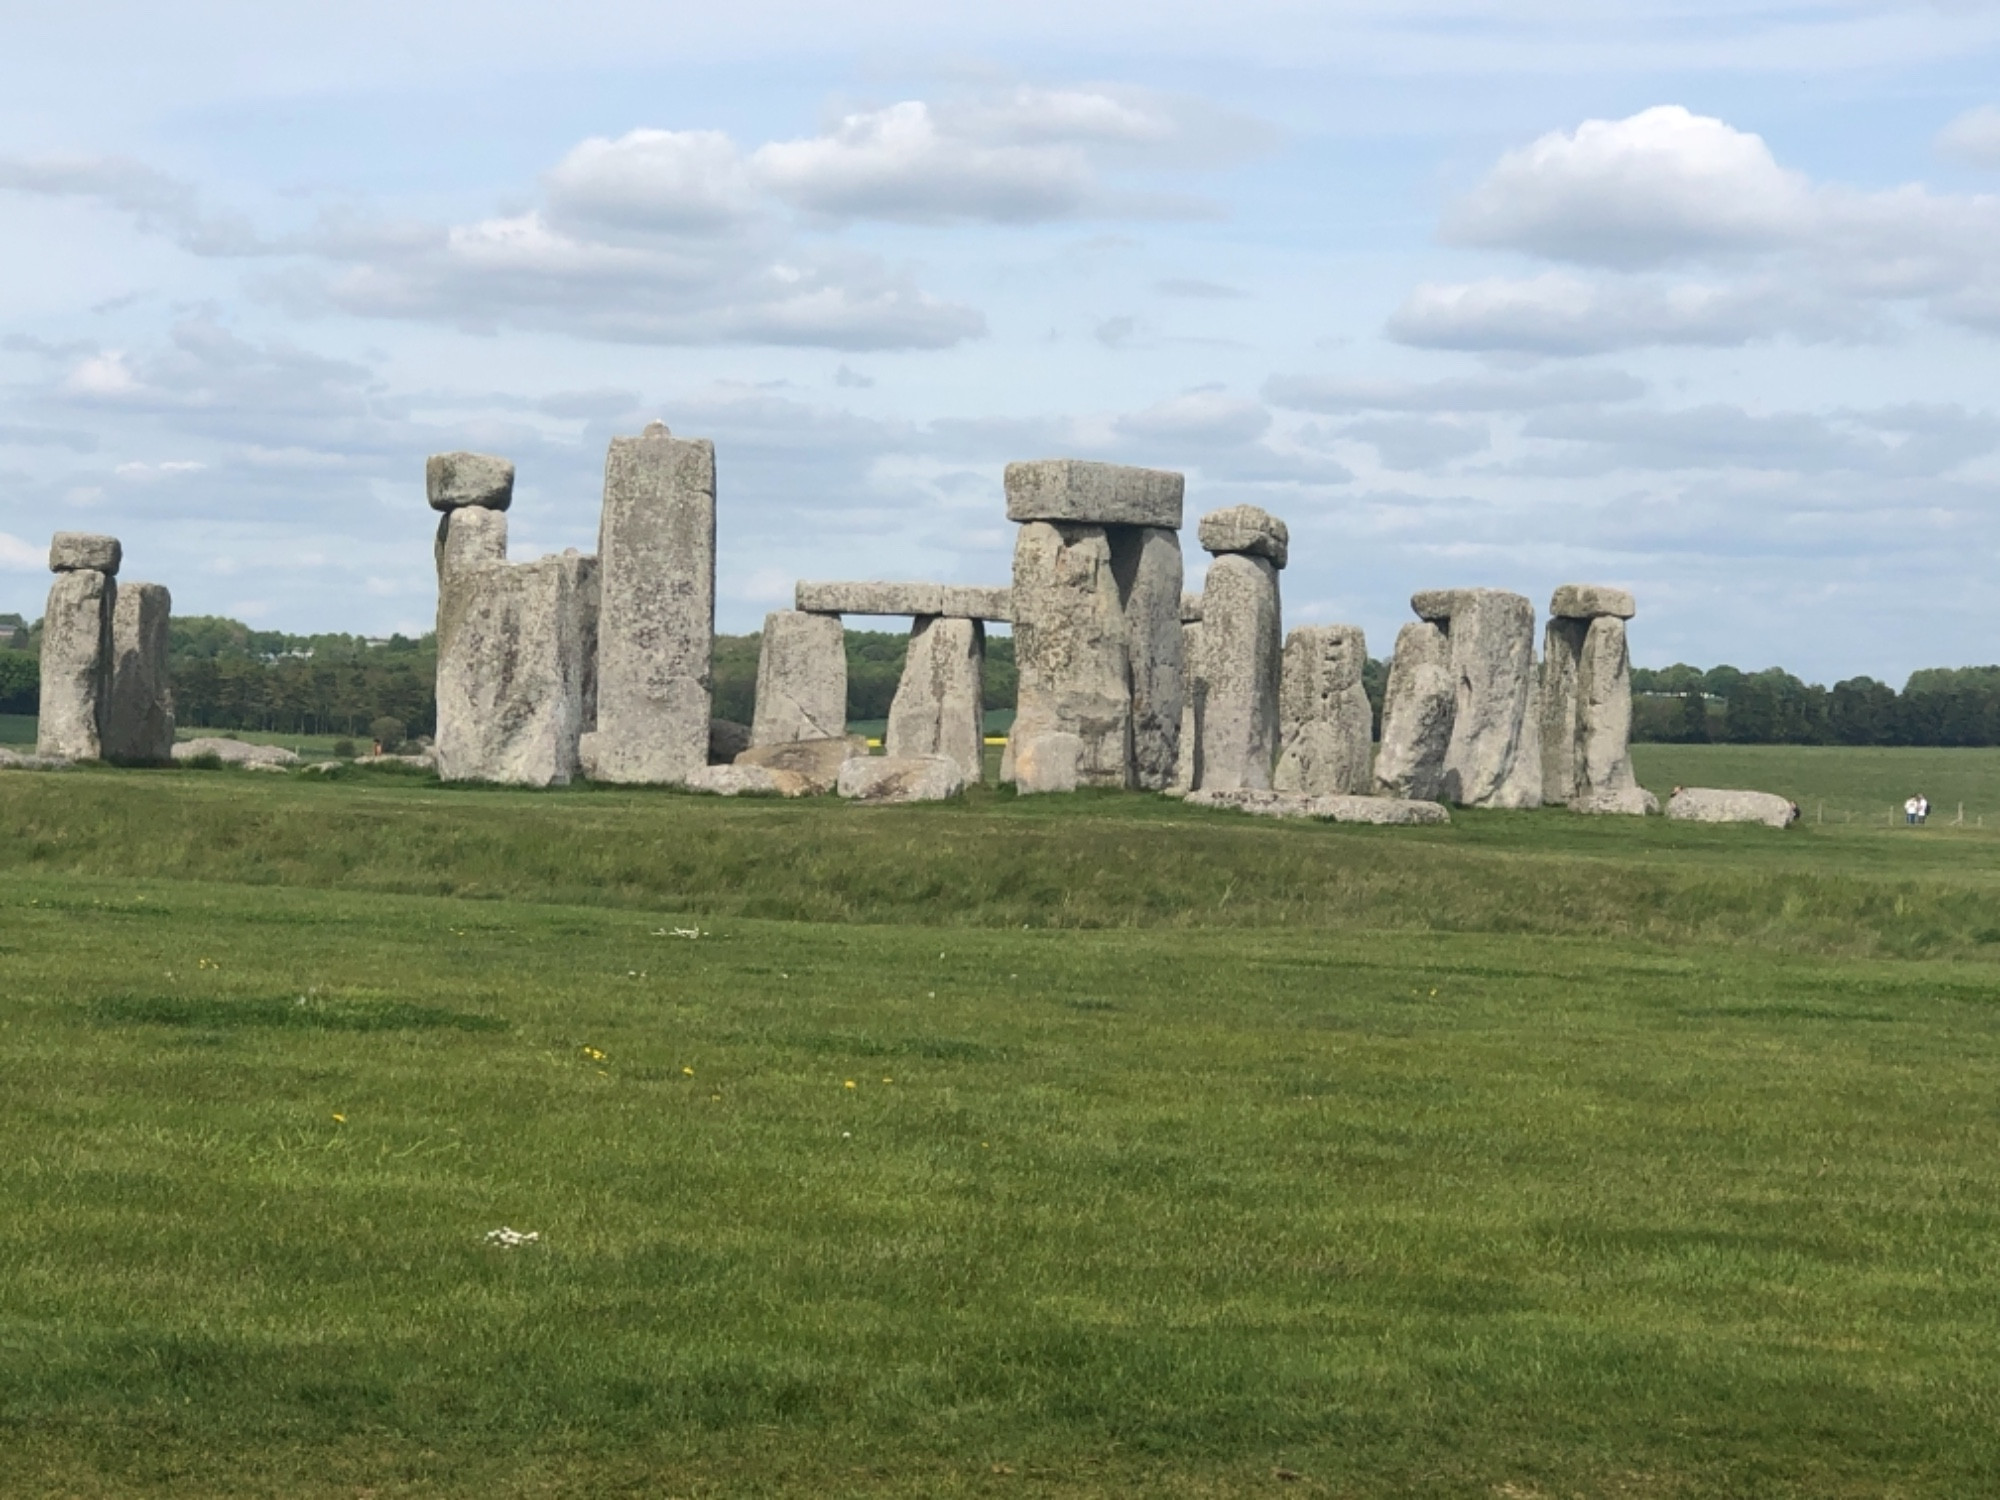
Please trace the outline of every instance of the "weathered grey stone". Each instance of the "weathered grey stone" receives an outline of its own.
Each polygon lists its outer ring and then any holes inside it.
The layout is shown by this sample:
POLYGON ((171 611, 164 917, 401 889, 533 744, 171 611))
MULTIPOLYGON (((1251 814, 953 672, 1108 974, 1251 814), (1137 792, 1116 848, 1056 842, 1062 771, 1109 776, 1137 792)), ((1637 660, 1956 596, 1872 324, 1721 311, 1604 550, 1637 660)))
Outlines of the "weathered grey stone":
POLYGON ((1653 793, 1638 785, 1631 785, 1619 790, 1581 795, 1572 799, 1569 804, 1571 810, 1580 814, 1603 815, 1657 815, 1660 811, 1660 803, 1653 793))
POLYGON ((283 775, 288 773, 289 768, 285 765, 264 761, 248 761, 240 764, 240 769, 249 772, 266 773, 283 775))
POLYGON ((1013 617, 1011 590, 1009 586, 945 585, 941 587, 940 614, 945 617, 1000 623, 1011 623, 1013 617))
POLYGON ((170 760, 174 743, 175 723, 168 654, 171 596, 164 586, 139 581, 118 586, 112 620, 109 685, 102 724, 102 754, 107 760, 152 763, 170 760))
POLYGON ((1202 596, 1197 593, 1182 593, 1180 603, 1179 618, 1185 624, 1201 622, 1202 617, 1202 596))
POLYGON ((849 759, 869 756, 867 738, 858 734, 749 747, 735 758, 735 765, 780 771, 799 777, 809 793, 833 792, 837 786, 841 768, 849 759))
POLYGON ((847 671, 842 620, 837 616, 781 611, 767 615, 762 633, 751 744, 758 746, 842 736, 846 725, 847 671))
POLYGON ((1578 665, 1589 621, 1556 616, 1548 621, 1544 633, 1539 719, 1541 731, 1540 744, 1543 772, 1543 803, 1553 805, 1567 804, 1577 796, 1580 723, 1578 708, 1578 665))
POLYGON ((1592 619, 1579 656, 1577 693, 1580 737, 1578 764, 1578 793, 1591 798, 1623 792, 1636 784, 1629 751, 1632 709, 1628 643, 1624 618, 1606 615, 1592 619))
POLYGON ((50 569, 55 572, 96 571, 115 578, 122 561, 122 546, 118 538, 106 535, 72 532, 55 532, 50 551, 50 569))
POLYGON ((934 616, 943 613, 943 586, 933 583, 869 582, 799 582, 795 590, 795 609, 804 613, 842 615, 934 616))
POLYGON ((508 520, 505 512, 473 506, 447 511, 440 517, 434 547, 434 558, 440 578, 447 570, 484 562, 503 562, 507 560, 508 540, 508 520))
POLYGON ((1634 596, 1628 591, 1604 585, 1568 584, 1557 588, 1552 596, 1549 613, 1554 618, 1587 620, 1602 617, 1613 617, 1627 621, 1636 615, 1634 596))
POLYGON ((1272 781, 1275 790, 1319 796, 1365 794, 1372 786, 1373 714, 1361 678, 1367 657, 1364 632, 1354 625, 1301 626, 1290 632, 1283 650, 1280 690, 1280 750, 1272 781))
POLYGON ((599 541, 595 732, 587 751, 593 779, 622 783, 675 783, 708 762, 715 585, 716 469, 711 441, 676 439, 656 421, 639 437, 613 438, 607 459, 599 541))
POLYGON ((1441 625, 1449 621, 1454 614, 1472 608, 1478 596, 1489 591, 1474 589, 1441 589, 1420 591, 1413 595, 1411 601, 1412 609, 1422 620, 1441 625))
POLYGON ((1281 570, 1287 565, 1289 536, 1286 523, 1256 506, 1240 504, 1211 512, 1201 518, 1198 528, 1198 539, 1203 549, 1213 554, 1245 554, 1265 557, 1281 570))
POLYGON ((1200 785, 1201 703, 1206 691, 1200 661, 1204 628, 1198 619, 1183 624, 1183 708, 1174 779, 1168 790, 1171 795, 1184 796, 1200 785))
POLYGON ((889 711, 883 745, 889 759, 942 755, 954 761, 968 785, 980 782, 983 772, 983 702, 984 628, 980 620, 918 617, 913 623, 900 682, 889 711))
POLYGON ((0 747, 0 770, 52 771, 69 769, 73 762, 63 758, 32 754, 24 755, 5 747, 0 747))
MULTIPOLYGON (((447 575, 443 590, 436 685, 438 710, 437 763, 440 779, 536 786, 564 785, 578 774, 588 711, 599 602, 597 558, 570 553, 529 563, 477 563, 447 575)), ((704 764, 707 715, 702 716, 704 764)))
POLYGON ((465 452, 431 455, 426 461, 426 485, 428 502, 434 510, 447 511, 463 507, 479 507, 503 511, 511 505, 515 471, 513 463, 503 458, 465 452))
POLYGON ((1131 525, 1180 529, 1185 482, 1182 474, 1071 458, 1009 463, 1004 474, 1008 519, 1017 522, 1043 521, 1092 525, 1131 525))
POLYGON ((729 764, 752 744, 752 731, 750 725, 712 717, 709 728, 708 760, 710 764, 729 764))
POLYGON ((1123 787, 1130 784, 1131 704, 1128 628, 1105 527, 1032 521, 1019 528, 1014 561, 1014 637, 1018 680, 1017 713, 1010 739, 1007 772, 1023 793, 1072 790, 1080 785, 1123 787))
POLYGON ((944 800, 961 794, 965 783, 956 761, 944 756, 902 757, 869 757, 850 758, 841 767, 837 788, 840 797, 867 803, 902 803, 944 800))
POLYGON ((1183 563, 1177 534, 1162 527, 1119 527, 1106 529, 1127 625, 1130 692, 1131 758, 1130 784, 1144 790, 1166 790, 1174 780, 1183 712, 1183 635, 1180 621, 1183 563))
POLYGON ((1757 823, 1782 829, 1797 819, 1797 806, 1782 796, 1756 791, 1727 789, 1679 788, 1672 794, 1665 809, 1668 819, 1712 823, 1757 823))
POLYGON ((1282 651, 1279 583, 1276 565, 1263 555, 1225 553, 1212 562, 1205 581, 1201 676, 1197 688, 1201 738, 1199 788, 1214 790, 1270 790, 1279 744, 1279 691, 1282 651))
POLYGON ((1451 741, 1444 760, 1444 799, 1474 807, 1528 808, 1541 805, 1543 769, 1540 751, 1540 706, 1534 656, 1534 608, 1525 597, 1498 589, 1440 590, 1416 596, 1412 606, 1427 619, 1443 606, 1455 695, 1451 741))
POLYGON ((1450 822, 1448 810, 1437 802, 1337 794, 1317 795, 1294 791, 1240 789, 1232 791, 1205 789, 1190 793, 1185 800, 1188 805, 1229 809, 1260 816, 1383 825, 1436 825, 1450 822))
POLYGON ((721 796, 758 795, 789 797, 805 796, 819 789, 810 785, 805 776, 780 768, 739 764, 702 766, 686 776, 681 783, 690 790, 721 796))
POLYGON ((40 661, 40 692, 37 755, 68 760, 96 760, 102 756, 102 728, 109 686, 111 627, 118 586, 107 573, 90 569, 59 572, 49 593, 45 609, 40 661))
POLYGON ((1399 633, 1385 687, 1380 743, 1374 773, 1376 791, 1383 797, 1434 800, 1442 795, 1444 758, 1449 746, 1456 696, 1450 671, 1450 641, 1436 624, 1422 621, 1404 625, 1399 633))
POLYGON ((296 753, 284 747, 254 744, 227 737, 200 737, 175 743, 170 751, 173 761, 187 761, 211 757, 227 765, 263 764, 282 768, 296 764, 300 760, 296 753))

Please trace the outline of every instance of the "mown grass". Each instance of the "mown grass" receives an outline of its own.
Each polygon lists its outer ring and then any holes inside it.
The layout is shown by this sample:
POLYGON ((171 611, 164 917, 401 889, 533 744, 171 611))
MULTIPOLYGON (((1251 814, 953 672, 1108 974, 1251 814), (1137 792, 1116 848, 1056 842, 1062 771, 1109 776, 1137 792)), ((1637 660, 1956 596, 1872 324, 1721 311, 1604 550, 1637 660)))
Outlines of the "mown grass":
POLYGON ((0 1495, 881 1495, 1960 1496, 2000 1482, 2000 919, 1993 900, 2000 832, 1832 825, 1780 832, 1532 814, 1405 830, 1278 826, 1139 798, 1017 799, 985 791, 957 806, 869 810, 594 790, 533 797, 360 772, 334 779, 174 771, 0 776, 0 1495), (543 1238, 515 1251, 484 1243, 503 1223, 543 1238))

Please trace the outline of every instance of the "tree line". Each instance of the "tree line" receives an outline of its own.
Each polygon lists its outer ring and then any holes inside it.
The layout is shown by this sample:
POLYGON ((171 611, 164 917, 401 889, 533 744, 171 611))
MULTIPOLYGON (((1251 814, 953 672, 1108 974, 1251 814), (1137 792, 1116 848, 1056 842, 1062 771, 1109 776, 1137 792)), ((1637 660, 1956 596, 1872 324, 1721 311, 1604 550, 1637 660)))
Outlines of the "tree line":
POLYGON ((1831 689, 1804 681, 1779 667, 1751 673, 1726 665, 1705 670, 1680 663, 1665 669, 1633 668, 1634 739, 1674 743, 1704 743, 1917 746, 2000 746, 2000 666, 1926 669, 1912 673, 1902 691, 1865 676, 1837 681, 1831 689))
MULTIPOLYGON (((260 630, 224 617, 188 616, 170 622, 170 662, 179 722, 189 727, 363 736, 377 719, 396 718, 412 736, 435 733, 435 637, 373 639, 344 634, 299 635, 260 630)), ((1841 680, 1829 690, 1776 667, 1758 672, 1677 664, 1663 669, 1633 668, 1634 738, 1648 741, 1933 746, 2000 746, 2000 666, 1927 669, 1913 672, 1901 691, 1865 676, 1841 680)), ((856 722, 885 720, 900 677, 908 638, 904 631, 847 631, 848 718, 856 722)), ((40 623, 0 614, 0 713, 33 714, 38 708, 40 623)), ((761 634, 716 636, 712 668, 716 717, 747 723, 752 719, 761 634)), ((1017 683, 1011 636, 988 636, 983 694, 988 710, 1013 707, 1017 683)), ((1363 683, 1379 720, 1387 663, 1369 660, 1363 683)))

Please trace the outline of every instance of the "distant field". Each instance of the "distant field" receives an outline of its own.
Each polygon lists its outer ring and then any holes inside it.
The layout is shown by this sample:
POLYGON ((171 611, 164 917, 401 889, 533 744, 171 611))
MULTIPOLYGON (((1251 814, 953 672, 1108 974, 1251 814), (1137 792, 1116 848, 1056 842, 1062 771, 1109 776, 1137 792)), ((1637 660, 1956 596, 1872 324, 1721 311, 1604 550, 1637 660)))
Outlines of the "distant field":
MULTIPOLYGON (((1923 830, 1833 819, 1785 831, 1539 814, 1459 813, 1446 828, 1381 829, 1269 823, 1131 794, 1022 799, 987 787, 952 805, 878 809, 583 787, 543 794, 443 787, 427 777, 346 768, 330 777, 180 770, 0 774, 0 1495, 85 1497, 888 1496, 1958 1497, 1991 1493, 2000 1447, 2000 826, 1923 830), (540 1238, 511 1251, 485 1243, 503 1224, 540 1238)), ((1822 754, 1642 746, 1645 773, 1868 803, 1912 774, 1991 793, 1994 752, 1911 752, 1859 768, 1822 754)))
POLYGON ((1931 799, 1933 824, 1952 819, 1963 802, 1966 822, 2000 828, 2000 748, 1975 749, 1695 745, 1634 745, 1633 760, 1641 781, 1664 797, 1675 784, 1751 788, 1776 792, 1798 802, 1806 820, 1902 820, 1902 803, 1919 791, 1931 799))
POLYGON ((0 745, 19 746, 30 746, 35 743, 39 716, 0 714, 0 745))

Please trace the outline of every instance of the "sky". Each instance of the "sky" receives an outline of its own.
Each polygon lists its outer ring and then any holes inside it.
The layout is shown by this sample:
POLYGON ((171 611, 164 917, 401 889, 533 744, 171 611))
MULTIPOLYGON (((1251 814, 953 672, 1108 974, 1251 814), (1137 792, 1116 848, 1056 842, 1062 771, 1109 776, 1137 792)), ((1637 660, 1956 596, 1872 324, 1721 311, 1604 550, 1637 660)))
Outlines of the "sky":
POLYGON ((1288 522, 1287 623, 1357 623, 1386 656, 1419 588, 1611 583, 1635 592, 1634 661, 1786 667, 1819 682, 2000 658, 2000 1, 1284 0, 964 6, 896 1, 516 2, 9 0, 0 62, 0 610, 40 614, 52 531, 110 531, 125 542, 124 577, 167 583, 181 614, 223 613, 283 631, 421 632, 435 608, 424 456, 464 448, 514 460, 513 557, 593 546, 607 442, 655 419, 718 450, 718 628, 751 630, 806 577, 1006 582, 1012 549, 1000 478, 1007 460, 1073 455, 1184 471, 1189 587, 1199 585, 1198 514, 1247 501, 1288 522))

